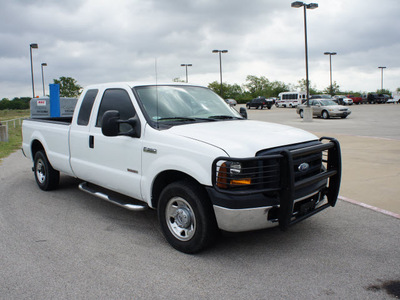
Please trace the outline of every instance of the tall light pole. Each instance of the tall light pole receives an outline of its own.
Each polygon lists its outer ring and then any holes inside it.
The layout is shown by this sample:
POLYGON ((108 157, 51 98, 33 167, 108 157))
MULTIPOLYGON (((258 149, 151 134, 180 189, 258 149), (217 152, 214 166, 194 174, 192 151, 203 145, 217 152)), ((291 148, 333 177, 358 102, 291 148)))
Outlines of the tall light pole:
POLYGON ((379 66, 381 67, 377 67, 381 69, 381 92, 383 92, 383 69, 387 68, 384 66, 379 66))
POLYGON ((334 52, 324 52, 324 55, 329 55, 330 65, 330 90, 331 96, 333 96, 332 83, 332 62, 331 57, 332 55, 336 55, 338 53, 334 52))
POLYGON ((44 76, 43 67, 48 65, 46 64, 48 63, 41 63, 42 78, 43 92, 43 96, 45 96, 45 91, 44 76))
POLYGON ((180 65, 186 67, 186 83, 188 83, 188 66, 190 66, 191 68, 192 64, 182 64, 180 65))
POLYGON ((30 54, 31 70, 32 86, 33 98, 35 98, 34 83, 33 67, 32 54, 32 49, 38 49, 38 44, 36 43, 31 43, 30 46, 30 54))
POLYGON ((212 53, 219 53, 220 70, 220 96, 223 97, 222 90, 223 90, 222 87, 223 86, 222 81, 222 66, 221 53, 226 53, 229 51, 227 50, 213 50, 212 53))
POLYGON ((307 32, 306 13, 306 9, 314 9, 318 7, 318 3, 313 3, 307 4, 303 2, 299 1, 296 1, 291 3, 291 7, 298 8, 303 7, 304 9, 304 22, 305 44, 305 53, 306 75, 306 82, 307 104, 307 109, 305 112, 304 117, 304 121, 312 121, 312 111, 310 107, 309 100, 309 87, 308 66, 308 53, 307 32))

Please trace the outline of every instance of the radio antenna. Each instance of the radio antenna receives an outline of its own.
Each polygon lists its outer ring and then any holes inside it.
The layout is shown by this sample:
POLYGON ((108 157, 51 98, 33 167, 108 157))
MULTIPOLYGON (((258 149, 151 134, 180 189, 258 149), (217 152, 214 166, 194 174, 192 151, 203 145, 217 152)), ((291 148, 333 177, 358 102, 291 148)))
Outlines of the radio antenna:
POLYGON ((159 110, 158 112, 159 107, 158 102, 159 102, 158 91, 158 77, 157 62, 157 58, 155 58, 155 70, 156 88, 156 125, 157 129, 159 129, 159 110))

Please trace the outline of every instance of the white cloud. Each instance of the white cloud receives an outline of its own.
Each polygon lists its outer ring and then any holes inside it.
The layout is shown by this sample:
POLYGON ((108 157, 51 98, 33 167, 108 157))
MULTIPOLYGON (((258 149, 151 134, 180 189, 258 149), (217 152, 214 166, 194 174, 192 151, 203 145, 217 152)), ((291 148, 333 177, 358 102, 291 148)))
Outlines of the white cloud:
MULTIPOLYGON (((243 84, 247 75, 265 76, 271 80, 295 83, 305 76, 303 11, 289 7, 292 1, 255 0, 251 1, 231 0, 199 0, 195 1, 177 0, 131 0, 82 0, 56 1, 0 0, 2 4, 0 15, 0 72, 0 98, 31 95, 31 82, 29 52, 29 43, 39 43, 39 49, 33 49, 35 82, 37 87, 41 84, 40 62, 46 62, 45 75, 47 84, 62 76, 72 76, 82 85, 100 82, 132 80, 143 80, 156 81, 155 60, 157 60, 157 76, 159 81, 170 81, 176 77, 184 78, 185 72, 180 63, 193 63, 189 70, 189 81, 205 85, 219 79, 219 56, 210 52, 214 49, 229 49, 228 53, 222 56, 224 82, 243 84)), ((329 58, 322 53, 326 51, 335 51, 339 54, 333 57, 333 79, 343 88, 358 91, 373 91, 380 88, 380 65, 385 65, 384 87, 393 90, 400 86, 400 34, 399 1, 395 0, 384 0, 378 3, 371 0, 325 0, 319 2, 319 8, 307 11, 310 76, 311 82, 321 90, 329 85, 329 58)))

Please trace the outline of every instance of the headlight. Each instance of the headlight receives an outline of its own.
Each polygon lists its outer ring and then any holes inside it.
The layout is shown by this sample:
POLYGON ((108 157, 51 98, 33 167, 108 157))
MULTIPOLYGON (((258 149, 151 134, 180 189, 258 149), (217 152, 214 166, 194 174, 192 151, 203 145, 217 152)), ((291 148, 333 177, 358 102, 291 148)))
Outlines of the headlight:
POLYGON ((234 162, 226 161, 220 165, 217 171, 217 186, 224 189, 231 188, 236 186, 251 185, 252 181, 248 174, 243 174, 243 168, 241 162, 234 162))
POLYGON ((242 166, 240 162, 231 162, 230 165, 230 173, 232 176, 237 175, 241 173, 242 166))

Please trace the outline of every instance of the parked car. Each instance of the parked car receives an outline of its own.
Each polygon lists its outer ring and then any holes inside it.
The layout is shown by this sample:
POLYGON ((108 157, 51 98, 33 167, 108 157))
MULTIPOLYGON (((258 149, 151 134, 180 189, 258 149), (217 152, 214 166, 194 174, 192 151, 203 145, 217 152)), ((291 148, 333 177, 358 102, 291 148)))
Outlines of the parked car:
POLYGON ((367 100, 369 104, 381 103, 385 103, 387 100, 383 94, 371 93, 369 93, 367 97, 367 100))
POLYGON ((264 97, 259 97, 252 99, 250 102, 246 103, 246 107, 249 109, 253 107, 262 109, 266 107, 266 108, 271 109, 272 105, 273 105, 273 101, 264 97))
MULTIPOLYGON (((345 118, 351 114, 351 110, 345 107, 338 104, 332 100, 328 99, 314 99, 309 101, 312 108, 313 116, 317 117, 321 117, 324 119, 328 119, 332 117, 336 117, 345 118)), ((298 106, 296 110, 302 119, 306 105, 304 104, 298 106)))
POLYGON ((237 101, 233 99, 227 99, 225 100, 229 105, 234 106, 238 105, 237 104, 237 101))
POLYGON ((342 95, 336 95, 332 97, 332 100, 336 102, 340 105, 351 105, 353 104, 353 100, 350 98, 346 96, 342 95))
POLYGON ((392 97, 391 101, 394 101, 392 102, 388 102, 391 103, 399 103, 400 105, 400 92, 394 92, 396 93, 392 93, 392 97))
POLYGON ((332 99, 332 96, 331 95, 323 94, 317 94, 315 95, 310 95, 310 99, 332 99))
POLYGON ((359 97, 352 95, 346 95, 346 97, 352 99, 352 101, 353 103, 358 105, 359 104, 363 104, 363 98, 361 96, 359 97))
POLYGON ((399 100, 393 99, 394 98, 387 100, 386 103, 390 104, 391 103, 396 104, 394 103, 399 103, 399 100))
MULTIPOLYGON (((79 189, 91 195, 133 211, 140 211, 150 208, 158 211, 151 216, 158 216, 160 228, 155 233, 162 232, 173 248, 186 253, 196 253, 211 245, 217 238, 220 231, 236 232, 257 230, 278 226, 283 230, 336 204, 341 178, 341 158, 339 141, 326 137, 321 138, 302 130, 283 125, 246 119, 240 114, 225 104, 221 98, 209 89, 199 86, 178 84, 136 84, 123 82, 92 85, 85 88, 74 109, 72 118, 60 117, 60 97, 51 93, 49 101, 57 105, 59 111, 50 111, 50 118, 27 119, 22 122, 23 154, 31 160, 34 179, 41 190, 48 191, 58 187, 61 173, 80 179, 79 189)), ((59 205, 62 213, 64 203, 57 201, 59 205)), ((140 218, 146 222, 146 215, 140 218)))

